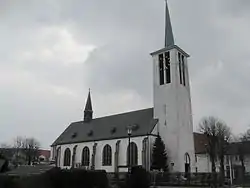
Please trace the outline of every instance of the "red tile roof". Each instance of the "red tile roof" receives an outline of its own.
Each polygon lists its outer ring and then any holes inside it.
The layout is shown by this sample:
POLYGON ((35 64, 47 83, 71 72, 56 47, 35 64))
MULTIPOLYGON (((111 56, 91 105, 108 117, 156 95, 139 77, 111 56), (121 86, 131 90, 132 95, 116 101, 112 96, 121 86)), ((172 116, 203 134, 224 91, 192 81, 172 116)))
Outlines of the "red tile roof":
POLYGON ((50 155, 51 151, 49 150, 44 150, 40 149, 39 152, 40 157, 42 155, 46 157, 48 160, 50 157, 50 155))

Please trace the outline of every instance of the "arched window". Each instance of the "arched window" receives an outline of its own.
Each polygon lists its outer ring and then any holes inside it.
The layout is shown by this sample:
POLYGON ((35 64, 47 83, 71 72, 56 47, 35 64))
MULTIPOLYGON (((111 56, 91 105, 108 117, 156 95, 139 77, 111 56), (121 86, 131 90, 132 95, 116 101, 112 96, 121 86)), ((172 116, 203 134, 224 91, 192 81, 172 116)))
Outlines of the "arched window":
POLYGON ((190 161, 190 155, 187 153, 185 153, 185 162, 186 164, 190 164, 191 159, 190 161))
POLYGON ((88 147, 84 147, 82 151, 82 166, 89 166, 90 160, 90 152, 88 147))
POLYGON ((187 153, 185 153, 185 176, 187 176, 187 173, 190 173, 190 163, 191 159, 190 161, 190 155, 187 153))
POLYGON ((70 166, 71 156, 71 152, 69 148, 67 148, 64 153, 64 166, 70 166))
POLYGON ((135 166, 138 165, 138 152, 137 145, 133 142, 131 142, 128 147, 127 150, 127 164, 131 166, 135 166))
POLYGON ((103 161, 103 166, 111 166, 112 164, 112 150, 110 146, 111 145, 105 145, 105 147, 103 149, 103 156, 102 161, 103 159, 102 163, 103 161))

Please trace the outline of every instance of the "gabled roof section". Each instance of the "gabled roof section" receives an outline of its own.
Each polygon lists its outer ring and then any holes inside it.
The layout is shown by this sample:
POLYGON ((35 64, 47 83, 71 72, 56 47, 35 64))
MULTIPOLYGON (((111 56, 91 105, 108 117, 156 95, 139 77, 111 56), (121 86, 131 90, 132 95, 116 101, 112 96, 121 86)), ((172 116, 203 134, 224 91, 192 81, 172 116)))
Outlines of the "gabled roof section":
POLYGON ((127 132, 127 125, 136 125, 134 131, 133 129, 132 136, 144 136, 150 134, 155 126, 159 120, 153 118, 153 108, 147 108, 149 109, 144 109, 115 115, 98 118, 94 119, 89 122, 80 121, 71 123, 67 129, 60 135, 52 145, 52 146, 72 143, 76 143, 93 141, 115 139, 124 138, 128 137, 127 132))

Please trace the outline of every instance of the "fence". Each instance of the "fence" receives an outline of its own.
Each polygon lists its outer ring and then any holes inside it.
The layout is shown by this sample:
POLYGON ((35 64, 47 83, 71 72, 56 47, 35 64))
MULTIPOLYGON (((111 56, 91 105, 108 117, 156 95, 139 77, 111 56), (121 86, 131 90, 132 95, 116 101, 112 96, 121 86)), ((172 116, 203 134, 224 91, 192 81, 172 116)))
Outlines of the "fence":
POLYGON ((195 186, 202 186, 202 187, 206 186, 210 186, 213 182, 212 175, 209 173, 192 173, 187 174, 183 173, 174 173, 156 172, 151 172, 150 175, 151 184, 156 185, 170 185, 174 186, 176 185, 180 186, 183 185, 188 186, 186 185, 195 186))
MULTIPOLYGON (((155 172, 151 172, 147 175, 149 175, 149 179, 151 183, 151 185, 162 186, 180 186, 209 187, 213 184, 214 184, 214 181, 211 173, 191 173, 187 174, 183 173, 175 173, 155 172)), ((119 173, 107 173, 107 176, 111 185, 116 184, 121 184, 125 182, 127 177, 127 172, 121 172, 119 173)), ((239 185, 250 186, 250 174, 246 174, 240 179, 234 179, 233 182, 234 185, 239 185)), ((216 175, 216 181, 215 183, 218 185, 229 185, 230 181, 229 177, 225 177, 225 178, 224 182, 221 182, 219 173, 217 174, 216 175)))
POLYGON ((242 186, 245 187, 250 187, 250 174, 248 173, 246 173, 243 175, 233 179, 233 184, 236 185, 242 186))
MULTIPOLYGON (((151 172, 147 175, 149 175, 149 179, 151 183, 151 185, 162 186, 199 186, 203 187, 210 186, 214 183, 212 177, 211 173, 194 173, 190 174, 180 173, 175 173, 155 172, 151 172)), ((127 173, 121 173, 117 174, 113 173, 108 173, 108 178, 111 184, 115 184, 123 182, 125 182, 127 173)), ((217 180, 219 180, 219 176, 217 175, 216 174, 217 180)), ((217 181, 217 184, 219 184, 219 181, 217 181)))

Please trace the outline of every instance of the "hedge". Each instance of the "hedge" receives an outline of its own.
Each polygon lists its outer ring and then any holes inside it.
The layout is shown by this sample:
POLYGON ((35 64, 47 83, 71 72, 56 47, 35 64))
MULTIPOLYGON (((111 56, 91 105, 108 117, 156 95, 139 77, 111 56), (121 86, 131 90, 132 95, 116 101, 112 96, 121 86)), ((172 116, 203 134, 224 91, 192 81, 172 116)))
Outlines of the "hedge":
POLYGON ((85 188, 83 187, 90 188, 107 188, 108 186, 108 182, 107 175, 105 171, 88 171, 79 169, 67 170, 62 170, 58 168, 53 168, 53 169, 43 174, 39 175, 35 175, 23 177, 19 178, 20 177, 13 178, 9 176, 0 176, 0 187, 3 188, 85 188))

